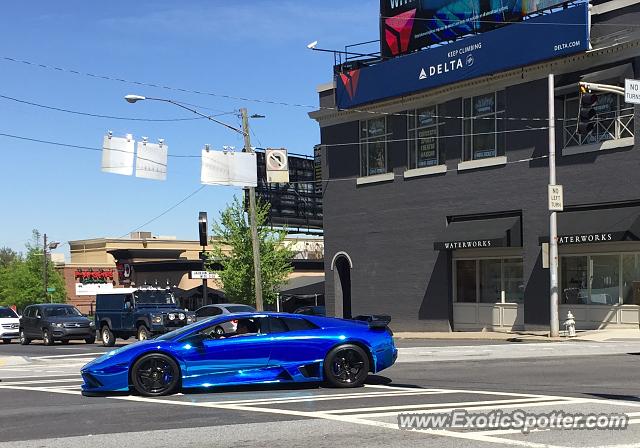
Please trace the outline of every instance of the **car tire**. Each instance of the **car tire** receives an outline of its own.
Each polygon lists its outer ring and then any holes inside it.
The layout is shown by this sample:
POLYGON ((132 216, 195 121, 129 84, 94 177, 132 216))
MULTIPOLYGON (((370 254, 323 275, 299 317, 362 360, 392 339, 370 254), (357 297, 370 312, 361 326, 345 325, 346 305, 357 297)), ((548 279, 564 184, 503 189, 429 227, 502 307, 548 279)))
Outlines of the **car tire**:
POLYGON ((10 339, 2 339, 2 342, 5 344, 9 344, 13 341, 10 339))
POLYGON ((21 345, 29 345, 31 341, 30 339, 26 338, 26 336, 24 332, 24 330, 20 330, 19 335, 19 340, 21 345))
POLYGON ((115 344, 115 337, 113 333, 107 325, 106 325, 102 327, 101 332, 101 337, 103 346, 108 347, 113 347, 115 344))
POLYGON ((150 338, 150 333, 147 327, 143 324, 138 327, 137 332, 137 337, 138 341, 142 341, 147 340, 150 338))
POLYGON ((220 326, 216 326, 214 330, 215 335, 219 336, 223 336, 225 333, 224 329, 220 326))
POLYGON ((42 333, 42 338, 44 345, 49 346, 55 345, 54 344, 54 340, 49 330, 48 329, 44 329, 42 333))
POLYGON ((65 339, 60 341, 63 345, 68 345, 70 342, 70 340, 65 339))
POLYGON ((96 335, 85 338, 84 340, 86 344, 94 344, 96 340, 96 335))
POLYGON ((361 386, 367 378, 370 366, 368 354, 359 346, 352 344, 345 344, 333 348, 325 357, 323 369, 326 382, 333 387, 344 388, 351 388, 361 386))
POLYGON ((180 370, 178 365, 174 359, 166 355, 159 353, 151 353, 143 356, 134 363, 130 372, 131 382, 136 392, 144 396, 160 396, 172 394, 178 387, 180 383, 180 370))

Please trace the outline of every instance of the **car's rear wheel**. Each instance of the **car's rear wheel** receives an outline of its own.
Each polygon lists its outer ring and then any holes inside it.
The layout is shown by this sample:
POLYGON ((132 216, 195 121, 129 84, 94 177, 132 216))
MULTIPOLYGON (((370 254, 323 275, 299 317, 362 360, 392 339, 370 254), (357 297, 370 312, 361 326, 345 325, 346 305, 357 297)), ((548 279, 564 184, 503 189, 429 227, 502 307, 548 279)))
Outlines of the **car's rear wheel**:
POLYGON ((145 355, 135 362, 131 371, 131 379, 134 389, 143 396, 157 396, 168 395, 175 391, 180 381, 180 371, 176 362, 170 357, 166 355, 158 353, 154 353, 145 355))
POLYGON ((31 340, 27 338, 24 332, 24 330, 20 330, 19 335, 19 340, 21 345, 26 345, 30 344, 31 340))
POLYGON ((111 347, 115 345, 115 337, 113 333, 107 325, 105 325, 101 330, 101 337, 103 346, 107 347, 111 347))
POLYGON ((42 338, 44 345, 49 346, 53 345, 54 344, 54 340, 49 330, 48 329, 44 329, 42 334, 42 338))
POLYGON ((11 343, 11 339, 2 339, 2 342, 5 344, 9 344, 11 343))
POLYGON ((219 336, 223 336, 225 334, 224 329, 220 326, 216 326, 214 330, 215 335, 219 336))
POLYGON ((148 328, 144 325, 143 324, 138 327, 137 336, 137 340, 142 341, 149 339, 150 335, 148 328))
POLYGON ((324 368, 325 380, 331 385, 335 387, 348 388, 361 386, 367 378, 369 370, 369 360, 365 351, 359 346, 352 344, 346 344, 333 348, 327 355, 324 362, 324 368))

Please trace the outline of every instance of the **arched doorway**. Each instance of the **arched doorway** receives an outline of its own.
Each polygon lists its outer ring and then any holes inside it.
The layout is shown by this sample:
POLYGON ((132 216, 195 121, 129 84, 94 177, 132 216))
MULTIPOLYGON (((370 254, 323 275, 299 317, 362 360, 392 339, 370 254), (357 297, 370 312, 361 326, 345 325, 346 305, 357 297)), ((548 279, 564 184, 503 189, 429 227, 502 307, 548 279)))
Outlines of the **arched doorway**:
POLYGON ((339 252, 334 257, 332 263, 332 269, 334 273, 334 285, 335 313, 336 317, 351 318, 351 275, 352 263, 349 255, 343 252, 339 252))

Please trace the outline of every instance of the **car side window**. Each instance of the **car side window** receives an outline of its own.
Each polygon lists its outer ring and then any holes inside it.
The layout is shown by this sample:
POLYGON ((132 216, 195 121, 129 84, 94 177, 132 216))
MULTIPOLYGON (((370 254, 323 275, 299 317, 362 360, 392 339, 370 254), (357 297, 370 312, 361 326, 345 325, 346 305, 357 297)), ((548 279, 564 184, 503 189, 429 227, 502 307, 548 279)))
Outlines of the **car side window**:
POLYGON ((270 333, 281 333, 291 331, 302 331, 314 329, 318 328, 316 325, 303 318, 281 317, 270 317, 270 333))
POLYGON ((35 309, 33 313, 35 318, 41 318, 42 316, 42 312, 39 308, 35 308, 35 309))
POLYGON ((31 307, 27 307, 23 312, 23 316, 26 317, 31 317, 32 312, 33 308, 31 307))

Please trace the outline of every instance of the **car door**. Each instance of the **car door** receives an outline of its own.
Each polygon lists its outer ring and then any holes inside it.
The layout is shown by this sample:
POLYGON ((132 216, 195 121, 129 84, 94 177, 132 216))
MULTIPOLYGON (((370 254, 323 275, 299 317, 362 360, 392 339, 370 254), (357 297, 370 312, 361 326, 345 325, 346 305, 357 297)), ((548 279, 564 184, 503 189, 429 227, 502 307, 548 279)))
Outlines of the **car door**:
POLYGON ((30 331, 32 317, 34 309, 34 307, 30 306, 23 311, 23 314, 21 320, 21 325, 25 335, 28 337, 31 333, 31 329, 30 331))
POLYGON ((191 350, 183 355, 187 366, 187 374, 196 385, 255 382, 264 379, 264 371, 268 365, 270 350, 269 338, 265 332, 261 330, 262 325, 266 328, 265 317, 246 317, 245 319, 252 319, 259 323, 258 333, 234 335, 222 338, 215 339, 215 328, 226 323, 231 318, 216 320, 208 327, 199 333, 209 336, 204 337, 194 344, 191 350))
POLYGON ((44 310, 40 307, 34 307, 32 314, 32 318, 30 319, 29 332, 29 336, 33 338, 37 338, 42 337, 41 325, 44 318, 44 310))
POLYGON ((271 352, 269 362, 270 367, 279 366, 286 369, 291 375, 299 374, 298 366, 315 363, 324 360, 330 344, 323 338, 317 326, 301 316, 286 316, 279 317, 269 316, 270 330, 269 336, 271 343, 271 352))

